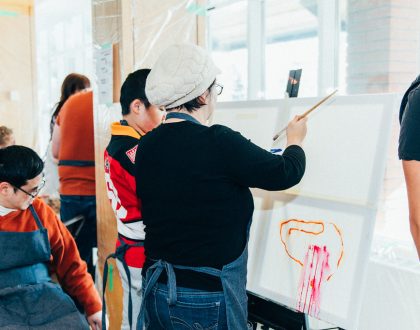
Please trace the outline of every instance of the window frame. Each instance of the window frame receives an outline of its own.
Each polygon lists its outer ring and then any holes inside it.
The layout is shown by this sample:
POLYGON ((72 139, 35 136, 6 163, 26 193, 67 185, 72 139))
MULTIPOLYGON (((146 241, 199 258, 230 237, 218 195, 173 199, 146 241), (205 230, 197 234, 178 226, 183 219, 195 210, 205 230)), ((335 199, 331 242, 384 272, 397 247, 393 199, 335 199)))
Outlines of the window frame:
MULTIPOLYGON (((220 10, 225 6, 238 2, 247 2, 247 41, 248 65, 247 98, 244 100, 252 100, 265 99, 266 87, 265 64, 266 34, 266 15, 267 0, 228 0, 216 1, 208 0, 208 8, 220 10)), ((327 1, 317 0, 318 16, 319 25, 318 30, 319 53, 318 56, 318 90, 317 95, 310 96, 322 96, 331 90, 336 89, 339 83, 339 69, 340 47, 339 37, 340 31, 340 5, 339 0, 335 0, 327 1)), ((208 50, 212 52, 211 43, 212 37, 210 29, 207 29, 208 50)), ((207 16, 207 26, 209 26, 209 16, 207 16)))

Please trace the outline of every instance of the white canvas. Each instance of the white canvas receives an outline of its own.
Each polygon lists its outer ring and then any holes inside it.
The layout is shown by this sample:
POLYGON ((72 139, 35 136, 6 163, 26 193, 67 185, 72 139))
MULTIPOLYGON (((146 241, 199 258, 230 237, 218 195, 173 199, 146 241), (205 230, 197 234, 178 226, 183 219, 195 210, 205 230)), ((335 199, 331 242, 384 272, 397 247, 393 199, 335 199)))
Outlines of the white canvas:
POLYGON ((239 132, 245 137, 249 139, 255 144, 267 150, 269 150, 272 144, 272 139, 277 123, 280 104, 280 100, 275 101, 267 101, 261 102, 257 101, 239 102, 223 103, 217 104, 214 116, 214 124, 222 124, 234 130, 239 132))
MULTIPOLYGON (((306 174, 300 184, 288 190, 289 193, 362 205, 375 205, 377 199, 375 190, 376 186, 372 184, 373 177, 380 168, 378 164, 384 155, 378 153, 386 153, 385 145, 390 131, 392 110, 395 105, 395 95, 373 95, 337 97, 327 102, 310 114, 307 125, 308 129, 304 144, 307 160, 306 174)), ((303 113, 319 100, 316 99, 297 99, 289 102, 288 111, 288 119, 303 113)), ((281 147, 286 146, 286 137, 284 136, 275 144, 281 147)), ((278 121, 276 131, 280 130, 287 123, 278 121)))
MULTIPOLYGON (((385 168, 393 108, 397 106, 397 95, 383 95, 339 96, 323 105, 309 116, 308 133, 303 146, 307 159, 306 172, 301 184, 284 192, 264 192, 254 188, 255 209, 251 231, 248 270, 248 290, 346 329, 354 329, 358 318, 377 205, 385 168)), ((273 144, 272 138, 274 134, 287 125, 288 121, 296 115, 301 114, 318 102, 319 98, 251 102, 227 103, 222 104, 223 113, 216 111, 215 121, 235 129, 255 143, 266 149, 274 147, 284 148, 286 143, 284 137, 273 144)))
POLYGON ((369 246, 374 224, 374 211, 360 207, 311 199, 303 197, 291 197, 282 193, 277 193, 268 217, 267 211, 257 210, 253 225, 259 232, 261 238, 251 237, 251 241, 254 247, 251 273, 253 277, 249 279, 248 290, 303 312, 347 329, 353 326, 360 304, 363 275, 364 262, 370 254, 369 246), (328 255, 325 259, 327 265, 322 265, 322 258, 311 252, 310 247, 325 249, 328 255), (316 290, 312 289, 310 280, 314 280, 316 290), (306 261, 305 256, 314 257, 306 261), (312 272, 309 264, 313 263, 312 272), (301 278, 306 272, 305 279, 301 278), (254 241, 258 239, 258 246, 254 241), (290 228, 291 234, 287 235, 290 228))

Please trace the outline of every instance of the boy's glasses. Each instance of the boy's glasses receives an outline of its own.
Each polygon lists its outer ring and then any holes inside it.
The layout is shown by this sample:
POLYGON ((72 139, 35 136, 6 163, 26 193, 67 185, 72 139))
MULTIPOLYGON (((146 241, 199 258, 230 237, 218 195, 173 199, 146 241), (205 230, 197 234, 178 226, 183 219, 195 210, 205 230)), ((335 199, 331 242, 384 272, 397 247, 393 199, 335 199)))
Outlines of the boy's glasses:
POLYGON ((36 198, 45 185, 45 181, 46 181, 44 176, 43 176, 41 181, 37 188, 33 189, 33 191, 29 192, 25 190, 10 183, 14 188, 19 190, 21 191, 32 198, 32 199, 36 198))

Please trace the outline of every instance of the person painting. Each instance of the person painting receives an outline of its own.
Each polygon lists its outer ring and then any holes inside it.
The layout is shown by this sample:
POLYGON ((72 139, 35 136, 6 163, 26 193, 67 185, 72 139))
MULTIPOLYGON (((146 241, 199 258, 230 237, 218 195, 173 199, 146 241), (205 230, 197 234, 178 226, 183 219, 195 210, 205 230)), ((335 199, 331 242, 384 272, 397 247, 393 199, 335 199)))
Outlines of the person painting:
POLYGON ((401 126, 399 141, 398 155, 402 162, 406 182, 409 208, 409 213, 410 229, 416 248, 420 260, 420 75, 414 81, 406 92, 401 103, 399 119, 401 126))
POLYGON ((141 301, 141 287, 142 281, 141 270, 145 259, 143 243, 145 235, 141 217, 141 204, 136 194, 136 185, 134 177, 134 164, 138 141, 141 137, 161 123, 164 112, 149 103, 145 94, 145 85, 150 69, 142 69, 129 74, 122 86, 120 96, 123 120, 111 124, 111 139, 104 153, 105 177, 108 196, 117 219, 118 237, 116 247, 116 253, 110 256, 118 258, 116 262, 123 286, 123 315, 121 329, 135 329, 141 301), (132 306, 130 304, 130 290, 132 306), (135 313, 131 318, 131 312, 135 313))
POLYGON ((13 130, 5 126, 0 126, 0 149, 15 144, 15 140, 13 132, 13 130))
POLYGON ((0 150, 0 321, 0 329, 17 329, 37 328, 42 329, 89 329, 89 324, 94 329, 101 329, 101 302, 91 277, 87 272, 86 264, 82 261, 73 238, 66 228, 56 216, 53 210, 37 197, 44 183, 43 174, 43 161, 32 149, 22 146, 10 146, 0 150), (84 309, 88 322, 79 312, 70 296, 76 300, 84 309), (51 281, 51 274, 56 274, 60 285, 51 281))
POLYGON ((188 44, 171 46, 163 52, 151 70, 146 83, 146 95, 150 103, 166 108, 167 113, 165 122, 140 139, 135 159, 135 177, 146 232, 145 243, 146 260, 143 269, 143 301, 136 329, 142 329, 144 319, 145 329, 247 329, 247 300, 246 289, 247 245, 254 205, 250 187, 272 190, 282 190, 296 185, 301 179, 305 170, 305 154, 301 146, 306 133, 306 119, 296 118, 289 123, 287 130, 287 147, 282 155, 275 155, 257 146, 237 132, 221 125, 208 126, 208 120, 213 114, 217 97, 222 91, 222 86, 215 80, 219 71, 207 53, 200 47, 188 44))

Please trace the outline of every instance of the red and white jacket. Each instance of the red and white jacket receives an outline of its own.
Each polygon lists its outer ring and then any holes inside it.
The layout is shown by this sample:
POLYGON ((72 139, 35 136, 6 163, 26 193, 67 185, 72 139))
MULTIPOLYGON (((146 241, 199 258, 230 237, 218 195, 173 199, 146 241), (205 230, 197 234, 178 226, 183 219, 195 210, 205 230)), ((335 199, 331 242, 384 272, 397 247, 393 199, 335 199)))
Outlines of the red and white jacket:
MULTIPOLYGON (((134 169, 137 146, 141 136, 131 127, 127 125, 125 121, 121 121, 121 123, 116 122, 111 125, 111 139, 104 153, 104 157, 105 177, 108 197, 117 219, 118 238, 129 244, 133 244, 144 240, 145 236, 144 227, 141 214, 141 202, 136 194, 136 184, 134 176, 134 169)), ((133 247, 128 249, 125 258, 127 265, 131 267, 142 268, 145 258, 144 251, 144 247, 133 247)), ((120 244, 118 239, 117 241, 117 248, 120 244)))

